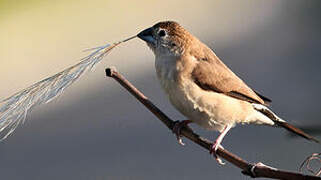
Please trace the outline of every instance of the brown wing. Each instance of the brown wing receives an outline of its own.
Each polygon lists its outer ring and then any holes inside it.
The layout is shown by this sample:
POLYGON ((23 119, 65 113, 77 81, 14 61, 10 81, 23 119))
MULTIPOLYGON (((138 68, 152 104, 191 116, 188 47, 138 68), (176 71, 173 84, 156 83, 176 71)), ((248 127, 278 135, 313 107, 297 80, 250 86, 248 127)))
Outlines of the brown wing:
POLYGON ((262 95, 256 91, 254 90, 255 93, 264 101, 265 105, 270 105, 272 102, 272 100, 267 97, 266 97, 262 95))
POLYGON ((200 53, 195 53, 201 56, 196 58, 199 62, 193 70, 192 77, 197 85, 203 89, 213 91, 220 93, 245 101, 267 105, 269 104, 270 100, 258 94, 251 89, 224 64, 211 50, 205 47, 206 52, 200 53))

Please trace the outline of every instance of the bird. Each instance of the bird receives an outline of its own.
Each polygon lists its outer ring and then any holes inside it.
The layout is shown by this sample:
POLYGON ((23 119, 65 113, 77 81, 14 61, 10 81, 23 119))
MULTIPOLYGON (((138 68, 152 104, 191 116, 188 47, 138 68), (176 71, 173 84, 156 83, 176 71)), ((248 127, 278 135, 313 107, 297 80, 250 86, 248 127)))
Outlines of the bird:
POLYGON ((194 123, 207 130, 215 131, 219 131, 220 134, 211 146, 210 151, 219 164, 224 164, 221 159, 217 156, 216 151, 221 145, 223 139, 229 130, 239 124, 249 124, 266 125, 274 127, 282 127, 302 137, 312 141, 319 142, 317 139, 307 134, 279 117, 268 108, 271 102, 271 100, 252 89, 227 66, 220 59, 210 48, 189 32, 178 23, 174 21, 162 21, 138 33, 137 37, 146 42, 148 47, 151 49, 155 56, 155 66, 157 77, 163 90, 168 97, 172 105, 188 119, 176 123, 173 129, 179 143, 184 145, 182 141, 180 131, 182 127, 188 127, 188 124, 194 123))

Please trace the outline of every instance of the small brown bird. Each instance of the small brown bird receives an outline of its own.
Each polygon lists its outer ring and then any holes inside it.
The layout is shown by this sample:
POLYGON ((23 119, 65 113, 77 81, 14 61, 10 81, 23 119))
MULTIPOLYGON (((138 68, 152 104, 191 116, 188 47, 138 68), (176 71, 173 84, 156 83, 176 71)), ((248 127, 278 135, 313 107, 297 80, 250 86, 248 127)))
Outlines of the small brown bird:
POLYGON ((193 122, 206 129, 211 130, 216 130, 221 133, 213 144, 210 153, 213 154, 217 161, 222 165, 222 161, 216 156, 216 151, 228 131, 238 123, 244 124, 249 123, 282 127, 307 139, 318 142, 318 140, 289 124, 277 116, 270 110, 267 107, 271 101, 250 88, 221 61, 212 50, 177 23, 172 21, 160 22, 149 28, 141 32, 137 35, 140 39, 144 40, 151 49, 155 55, 155 65, 158 78, 162 87, 168 95, 170 101, 188 120, 183 121, 176 124, 174 131, 180 144, 183 144, 180 137, 180 131, 181 127, 193 122))

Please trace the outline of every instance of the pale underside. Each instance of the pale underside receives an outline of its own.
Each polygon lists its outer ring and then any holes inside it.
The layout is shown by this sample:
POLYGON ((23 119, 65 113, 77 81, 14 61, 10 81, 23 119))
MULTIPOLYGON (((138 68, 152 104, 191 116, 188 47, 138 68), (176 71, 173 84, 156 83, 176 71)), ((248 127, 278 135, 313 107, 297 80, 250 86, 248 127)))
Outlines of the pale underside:
MULTIPOLYGON (((216 130, 221 131, 225 125, 229 125, 234 126, 238 123, 249 123, 270 125, 274 125, 274 122, 261 113, 255 110, 250 102, 244 101, 219 93, 202 89, 195 83, 191 77, 183 73, 178 61, 168 56, 156 56, 155 65, 158 78, 162 87, 168 96, 170 101, 174 107, 190 120, 202 127, 209 130, 216 130)), ((193 66, 193 61, 190 65, 193 66)))

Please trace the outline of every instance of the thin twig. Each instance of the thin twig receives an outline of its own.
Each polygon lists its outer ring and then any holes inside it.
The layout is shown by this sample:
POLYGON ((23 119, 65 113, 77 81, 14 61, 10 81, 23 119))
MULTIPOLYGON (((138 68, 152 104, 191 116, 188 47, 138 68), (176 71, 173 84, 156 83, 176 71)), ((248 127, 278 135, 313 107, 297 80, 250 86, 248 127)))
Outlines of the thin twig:
MULTIPOLYGON (((281 170, 271 167, 265 165, 261 163, 253 164, 246 161, 234 154, 221 147, 219 147, 217 151, 218 155, 234 165, 241 169, 243 174, 250 176, 254 178, 263 177, 275 179, 298 180, 321 180, 321 178, 316 176, 306 175, 300 173, 281 170)), ((173 129, 175 123, 176 122, 172 120, 158 108, 142 93, 137 89, 127 80, 114 68, 106 68, 106 75, 113 78, 126 89, 134 96, 160 120, 171 130, 173 129)), ((210 150, 212 143, 208 140, 200 136, 192 131, 191 129, 183 127, 181 130, 181 134, 195 143, 208 150, 210 150)))
POLYGON ((314 170, 311 166, 311 162, 313 161, 317 161, 320 165, 321 161, 321 153, 313 153, 313 154, 306 158, 300 166, 299 169, 300 172, 304 172, 302 171, 305 170, 316 176, 320 176, 321 174, 321 168, 314 170))

